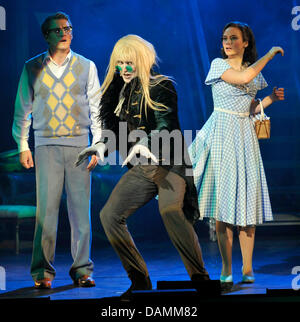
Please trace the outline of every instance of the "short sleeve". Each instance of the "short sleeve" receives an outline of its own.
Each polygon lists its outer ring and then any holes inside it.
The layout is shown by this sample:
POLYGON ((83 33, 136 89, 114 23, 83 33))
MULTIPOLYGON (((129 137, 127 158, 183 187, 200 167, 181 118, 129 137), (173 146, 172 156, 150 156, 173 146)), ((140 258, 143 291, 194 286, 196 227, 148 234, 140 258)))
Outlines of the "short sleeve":
POLYGON ((217 58, 212 61, 210 69, 205 81, 206 86, 207 85, 210 85, 221 80, 221 77, 223 73, 227 70, 231 68, 231 67, 225 60, 220 58, 217 58))
POLYGON ((268 86, 268 85, 262 74, 263 73, 260 73, 256 76, 255 81, 255 85, 257 90, 261 90, 268 86))

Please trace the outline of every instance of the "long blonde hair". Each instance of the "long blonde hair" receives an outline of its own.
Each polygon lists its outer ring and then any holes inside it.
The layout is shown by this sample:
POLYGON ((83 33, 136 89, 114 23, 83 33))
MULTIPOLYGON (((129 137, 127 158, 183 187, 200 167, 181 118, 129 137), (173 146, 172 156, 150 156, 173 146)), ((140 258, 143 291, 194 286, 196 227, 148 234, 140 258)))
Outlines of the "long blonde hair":
POLYGON ((153 45, 139 36, 131 34, 120 38, 115 45, 112 52, 104 81, 101 87, 102 95, 107 90, 114 77, 116 66, 118 61, 130 61, 135 65, 137 76, 141 82, 142 90, 142 101, 141 108, 144 102, 144 107, 146 112, 147 106, 155 110, 167 109, 167 107, 161 103, 153 101, 150 97, 149 88, 156 85, 162 81, 169 79, 167 76, 161 75, 151 75, 150 71, 153 66, 157 64, 158 57, 154 48, 153 45))

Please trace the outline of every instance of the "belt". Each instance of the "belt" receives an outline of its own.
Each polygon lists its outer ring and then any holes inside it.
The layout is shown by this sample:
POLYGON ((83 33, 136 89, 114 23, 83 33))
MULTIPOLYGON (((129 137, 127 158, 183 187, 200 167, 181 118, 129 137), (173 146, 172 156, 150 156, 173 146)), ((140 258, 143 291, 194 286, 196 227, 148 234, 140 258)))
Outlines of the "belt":
POLYGON ((214 111, 216 111, 223 112, 229 114, 235 115, 243 117, 247 117, 251 114, 248 112, 238 112, 225 109, 217 108, 215 106, 214 111))

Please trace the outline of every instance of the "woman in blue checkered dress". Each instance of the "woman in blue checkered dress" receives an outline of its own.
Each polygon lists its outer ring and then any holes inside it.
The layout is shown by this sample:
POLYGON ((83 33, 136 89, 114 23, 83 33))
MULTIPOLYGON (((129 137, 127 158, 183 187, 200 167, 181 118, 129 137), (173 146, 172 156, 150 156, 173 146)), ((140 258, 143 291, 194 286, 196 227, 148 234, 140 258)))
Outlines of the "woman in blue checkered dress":
MULTIPOLYGON (((243 260, 243 282, 255 282, 252 267, 252 256, 254 245, 255 225, 272 220, 272 213, 264 170, 257 138, 252 121, 249 115, 260 113, 260 103, 255 98, 257 92, 268 85, 260 72, 271 59, 278 53, 284 54, 280 47, 273 47, 267 54, 257 61, 257 56, 254 37, 250 28, 245 23, 235 22, 226 25, 223 30, 222 43, 222 50, 223 58, 217 58, 212 61, 205 83, 212 86, 212 92, 214 104, 214 111, 203 127, 198 133, 189 150, 194 170, 194 180, 198 191, 200 213, 202 217, 215 218, 217 238, 222 259, 222 270, 220 279, 223 285, 232 285, 232 253, 233 227, 238 226, 239 238, 243 260)), ((276 101, 284 99, 284 88, 274 88, 272 94, 264 98, 261 102, 265 108, 276 101)))

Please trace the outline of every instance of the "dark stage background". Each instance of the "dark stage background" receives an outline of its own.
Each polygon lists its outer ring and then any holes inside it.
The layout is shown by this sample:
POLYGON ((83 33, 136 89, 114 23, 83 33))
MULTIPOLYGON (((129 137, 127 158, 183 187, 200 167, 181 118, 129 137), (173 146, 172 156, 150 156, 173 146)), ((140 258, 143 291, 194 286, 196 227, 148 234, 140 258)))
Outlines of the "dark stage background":
MULTIPOLYGON (((35 204, 35 191, 34 172, 24 172, 17 164, 16 145, 13 140, 11 134, 15 96, 24 61, 46 50, 46 45, 40 31, 40 24, 46 16, 59 10, 64 11, 70 15, 74 30, 72 49, 94 61, 98 69, 100 82, 103 82, 105 72, 114 43, 121 37, 130 33, 137 34, 153 43, 161 60, 159 72, 175 77, 179 100, 179 116, 183 130, 196 130, 201 128, 211 113, 213 107, 210 87, 204 84, 211 60, 220 55, 220 39, 223 26, 229 21, 236 20, 248 23, 253 29, 256 39, 259 56, 263 55, 274 45, 282 46, 286 52, 284 57, 277 57, 264 69, 263 74, 269 84, 268 88, 258 93, 258 97, 263 97, 271 93, 274 86, 284 87, 286 92, 286 101, 270 106, 266 112, 271 117, 272 125, 271 139, 260 142, 274 213, 298 213, 300 209, 299 189, 300 185, 300 128, 299 124, 300 116, 300 0, 295 1, 287 0, 262 1, 212 0, 208 1, 196 0, 101 0, 68 1, 13 0, 0 2, 1 9, 0 34, 0 69, 1 73, 0 100, 1 117, 0 122, 0 164, 1 168, 0 203, 19 204, 35 204)), ((92 188, 92 216, 94 240, 105 240, 98 214, 112 189, 124 170, 118 166, 112 167, 107 166, 94 170, 92 188)), ((154 200, 129 221, 130 229, 138 236, 164 236, 165 232, 154 200)), ((61 204, 60 237, 69 236, 65 202, 61 204)), ((2 231, 2 236, 9 232, 2 231)))

